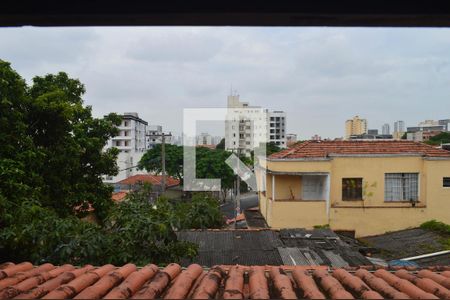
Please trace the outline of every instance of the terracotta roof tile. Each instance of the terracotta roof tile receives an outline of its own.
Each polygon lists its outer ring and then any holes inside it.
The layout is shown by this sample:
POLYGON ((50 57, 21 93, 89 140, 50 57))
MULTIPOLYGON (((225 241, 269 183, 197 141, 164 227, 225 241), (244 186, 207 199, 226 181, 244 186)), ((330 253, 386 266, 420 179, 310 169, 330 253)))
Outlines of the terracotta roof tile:
MULTIPOLYGON (((142 174, 137 175, 131 176, 125 179, 118 182, 116 184, 133 185, 143 183, 149 183, 153 185, 161 185, 162 183, 162 176, 160 175, 142 174)), ((180 180, 174 178, 170 176, 166 176, 166 185, 167 187, 171 187, 176 186, 180 184, 180 180)))
POLYGON ((114 202, 120 202, 124 200, 128 194, 128 191, 118 191, 120 192, 116 192, 112 193, 112 197, 111 197, 114 202))
POLYGON ((450 266, 408 270, 404 269, 392 270, 371 267, 331 269, 325 266, 216 266, 207 270, 194 263, 185 269, 174 263, 161 269, 151 264, 138 269, 133 263, 118 267, 107 265, 95 268, 89 265, 77 268, 70 265, 58 267, 48 264, 35 267, 28 263, 16 264, 0 264, 0 270, 9 275, 0 280, 0 299, 33 299, 37 298, 52 299, 74 298, 79 299, 106 299, 145 298, 183 299, 187 298, 198 299, 264 299, 275 298, 294 299, 299 298, 322 299, 384 299, 439 299, 450 299, 450 292, 448 288, 450 276, 450 266))
POLYGON ((389 141, 370 140, 366 141, 307 141, 296 145, 291 148, 272 154, 269 158, 272 159, 286 159, 309 158, 324 158, 335 155, 361 155, 404 154, 419 155, 429 157, 450 157, 450 151, 436 148, 430 145, 418 142, 402 140, 401 141, 395 140, 389 141))

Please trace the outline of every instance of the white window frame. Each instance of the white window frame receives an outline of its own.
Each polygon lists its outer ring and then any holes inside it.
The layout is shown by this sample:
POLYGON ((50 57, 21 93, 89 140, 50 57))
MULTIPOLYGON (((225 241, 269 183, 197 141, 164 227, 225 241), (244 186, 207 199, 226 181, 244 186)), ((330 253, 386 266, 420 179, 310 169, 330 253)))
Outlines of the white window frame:
POLYGON ((419 202, 420 188, 420 173, 416 172, 400 172, 398 173, 385 173, 384 186, 384 202, 419 202), (405 181, 409 180, 413 182, 415 178, 416 187, 411 186, 405 187, 405 181), (388 178, 388 176, 396 176, 400 175, 402 177, 396 178, 388 178), (388 184, 388 180, 398 180, 390 184, 388 184), (409 199, 405 194, 411 194, 409 199), (413 179, 412 175, 417 176, 413 179), (405 189, 409 189, 406 192, 405 189), (415 191, 415 195, 412 195, 415 191), (394 196, 399 195, 401 196, 394 196))

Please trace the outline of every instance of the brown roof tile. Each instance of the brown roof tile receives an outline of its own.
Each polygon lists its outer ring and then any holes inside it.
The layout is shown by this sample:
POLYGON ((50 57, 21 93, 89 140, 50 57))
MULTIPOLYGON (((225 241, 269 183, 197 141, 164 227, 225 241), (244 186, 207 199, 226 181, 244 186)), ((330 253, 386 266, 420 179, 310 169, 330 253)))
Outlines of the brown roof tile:
MULTIPOLYGON (((160 175, 142 174, 137 175, 131 176, 125 179, 118 182, 116 184, 132 185, 145 183, 149 183, 153 185, 161 185, 162 183, 162 176, 160 175)), ((172 187, 177 186, 180 184, 180 180, 174 178, 170 176, 166 176, 166 186, 168 187, 172 187)))
POLYGON ((119 192, 114 192, 112 193, 112 197, 111 197, 114 202, 120 202, 124 200, 128 194, 130 192, 126 191, 117 191, 119 192))
POLYGON ((353 298, 362 299, 416 299, 449 299, 450 266, 408 270, 404 269, 392 270, 365 267, 361 268, 331 269, 325 266, 216 266, 206 271, 196 263, 183 270, 178 264, 170 264, 161 270, 155 265, 148 265, 139 269, 133 263, 118 267, 107 265, 95 268, 89 265, 76 268, 68 264, 58 267, 48 264, 35 267, 28 263, 16 264, 0 264, 0 270, 9 275, 0 280, 0 299, 32 299, 36 298, 53 299, 73 298, 82 299, 103 299, 147 298, 182 299, 186 298, 199 299, 267 299, 272 298, 349 299, 353 298))
POLYGON ((389 141, 369 140, 367 141, 307 141, 296 145, 291 148, 272 154, 268 159, 288 159, 311 158, 324 158, 335 155, 361 155, 404 154, 419 155, 427 157, 450 157, 450 151, 436 148, 430 145, 418 142, 402 140, 401 141, 395 140, 389 141))

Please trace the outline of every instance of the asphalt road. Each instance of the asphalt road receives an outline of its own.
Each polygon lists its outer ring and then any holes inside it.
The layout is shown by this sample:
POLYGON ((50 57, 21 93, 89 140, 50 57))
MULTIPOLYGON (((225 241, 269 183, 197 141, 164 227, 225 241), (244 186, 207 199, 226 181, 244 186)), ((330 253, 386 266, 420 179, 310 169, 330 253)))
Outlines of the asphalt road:
MULTIPOLYGON (((240 203, 241 211, 253 207, 258 206, 258 197, 256 193, 247 193, 242 195, 241 194, 241 199, 240 203)), ((221 207, 221 211, 228 219, 235 217, 235 205, 234 201, 232 201, 228 200, 228 202, 222 205, 221 207)))

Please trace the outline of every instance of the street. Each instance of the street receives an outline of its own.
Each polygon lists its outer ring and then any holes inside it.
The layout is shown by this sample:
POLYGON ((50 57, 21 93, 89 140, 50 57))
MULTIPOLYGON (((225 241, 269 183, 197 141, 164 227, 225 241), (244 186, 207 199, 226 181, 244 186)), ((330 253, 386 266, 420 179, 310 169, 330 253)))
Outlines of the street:
MULTIPOLYGON (((253 207, 258 206, 258 197, 256 193, 252 192, 250 193, 246 193, 241 195, 241 199, 240 203, 241 211, 253 207)), ((230 219, 235 217, 235 202, 230 200, 226 200, 228 201, 220 207, 221 212, 228 218, 230 219)))

